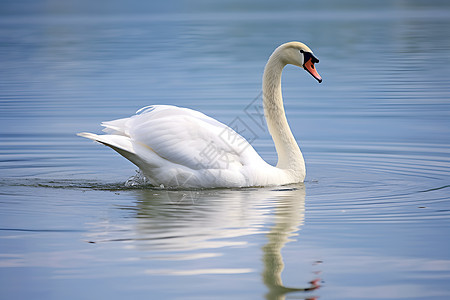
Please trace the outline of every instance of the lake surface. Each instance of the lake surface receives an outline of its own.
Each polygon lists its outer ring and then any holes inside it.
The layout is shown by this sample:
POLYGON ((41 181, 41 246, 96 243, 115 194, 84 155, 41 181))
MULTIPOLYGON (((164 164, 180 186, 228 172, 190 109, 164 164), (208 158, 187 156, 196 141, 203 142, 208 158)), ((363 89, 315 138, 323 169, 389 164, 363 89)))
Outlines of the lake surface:
POLYGON ((319 2, 223 1, 215 3, 174 1, 160 4, 125 1, 2 1, 0 8, 0 299, 450 299, 450 66, 450 4, 446 1, 326 1, 319 2), (134 166, 111 150, 76 136, 77 131, 101 132, 100 122, 130 116, 141 107, 153 104, 171 104, 199 110, 225 123, 234 125, 238 120, 253 130, 243 133, 265 160, 276 165, 277 156, 268 132, 258 124, 252 113, 259 105, 263 67, 270 54, 279 44, 293 40, 304 41, 321 61, 316 67, 324 80, 320 85, 304 71, 290 65, 283 73, 283 92, 289 123, 307 161, 306 183, 275 188, 192 190, 168 190, 125 186, 125 182, 137 173, 134 166))

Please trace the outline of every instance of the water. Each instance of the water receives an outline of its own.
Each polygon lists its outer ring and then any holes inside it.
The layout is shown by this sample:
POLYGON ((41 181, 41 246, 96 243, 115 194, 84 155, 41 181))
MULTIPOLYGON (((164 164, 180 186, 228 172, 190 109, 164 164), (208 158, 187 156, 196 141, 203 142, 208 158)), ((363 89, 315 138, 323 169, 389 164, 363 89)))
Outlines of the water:
POLYGON ((445 1, 323 1, 315 3, 291 1, 280 2, 218 2, 214 4, 177 1, 163 4, 111 1, 5 2, 0 3, 0 298, 9 299, 297 299, 447 299, 450 295, 450 96, 450 32, 450 5, 445 1), (135 167, 112 151, 74 135, 81 131, 100 132, 99 122, 132 115, 140 107, 152 104, 172 104, 197 109, 229 125, 238 120, 252 129, 247 136, 266 161, 276 163, 276 153, 266 129, 260 128, 251 113, 258 104, 264 63, 275 47, 288 40, 301 40, 311 47, 321 62, 316 66, 325 81, 320 85, 307 73, 292 66, 284 69, 283 89, 288 120, 304 154, 308 171, 306 183, 278 188, 193 190, 181 191, 125 187, 126 180, 135 174, 135 167))

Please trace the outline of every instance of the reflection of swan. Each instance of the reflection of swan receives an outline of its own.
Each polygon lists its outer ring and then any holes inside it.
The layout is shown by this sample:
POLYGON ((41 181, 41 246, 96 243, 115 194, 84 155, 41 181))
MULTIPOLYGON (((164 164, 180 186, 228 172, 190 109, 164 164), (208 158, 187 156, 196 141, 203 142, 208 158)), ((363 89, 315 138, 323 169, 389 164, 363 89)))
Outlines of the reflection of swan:
POLYGON ((172 190, 150 190, 145 189, 136 191, 140 193, 136 214, 136 228, 140 242, 136 244, 141 250, 150 251, 181 251, 185 253, 192 251, 200 251, 204 254, 225 247, 236 247, 246 246, 246 242, 242 240, 236 242, 235 237, 243 237, 261 233, 261 224, 265 224, 270 217, 268 213, 270 208, 260 207, 266 197, 277 194, 266 189, 238 190, 194 190, 190 191, 172 190))
POLYGON ((151 106, 140 110, 135 116, 103 123, 107 135, 99 135, 88 133, 80 133, 79 135, 94 140, 110 147, 139 167, 154 186, 158 185, 181 187, 241 187, 279 185, 303 182, 305 175, 304 159, 291 131, 285 115, 281 90, 281 74, 285 65, 291 64, 304 68, 321 83, 321 78, 313 66, 318 60, 307 46, 298 42, 291 42, 279 46, 270 57, 265 68, 263 78, 263 104, 268 127, 274 141, 278 157, 277 167, 269 165, 262 159, 248 142, 231 128, 199 112, 184 108, 162 105, 151 106))
MULTIPOLYGON (((296 234, 304 220, 305 187, 302 183, 280 189, 261 188, 257 189, 184 191, 142 189, 135 191, 137 199, 135 208, 123 207, 128 211, 132 208, 134 217, 132 233, 120 226, 118 231, 109 233, 111 240, 129 241, 126 245, 128 249, 135 249, 134 254, 144 261, 153 260, 147 266, 145 273, 159 275, 185 275, 258 273, 257 269, 262 269, 262 283, 268 288, 267 299, 282 299, 286 293, 298 291, 307 291, 318 287, 313 285, 302 288, 288 288, 283 286, 281 276, 284 265, 281 250, 296 234), (262 248, 262 259, 253 259, 254 253, 258 254, 259 245, 254 240, 261 241, 259 237, 264 234, 268 240, 262 248), (254 267, 258 262, 262 262, 262 267, 254 267), (234 259, 236 254, 241 259, 234 259)), ((109 241, 104 236, 102 241, 109 241)))
POLYGON ((285 287, 282 282, 281 274, 283 270, 284 266, 281 250, 288 241, 289 243, 289 237, 295 235, 295 233, 303 223, 304 217, 304 212, 305 188, 302 186, 295 191, 288 191, 279 197, 275 209, 275 224, 268 234, 268 243, 263 246, 263 259, 264 265, 263 278, 265 285, 269 288, 269 292, 266 296, 266 299, 275 300, 280 300, 285 299, 285 294, 292 292, 311 291, 319 287, 314 280, 309 287, 303 288, 295 288, 285 287))

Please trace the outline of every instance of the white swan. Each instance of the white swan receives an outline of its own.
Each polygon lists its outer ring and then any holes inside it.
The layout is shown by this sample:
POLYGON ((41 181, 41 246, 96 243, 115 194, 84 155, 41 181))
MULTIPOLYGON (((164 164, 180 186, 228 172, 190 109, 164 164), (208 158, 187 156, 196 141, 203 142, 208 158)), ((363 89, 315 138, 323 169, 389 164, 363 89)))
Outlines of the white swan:
POLYGON ((283 104, 281 86, 281 73, 286 64, 290 64, 302 67, 321 83, 321 78, 313 66, 319 61, 305 44, 298 42, 289 42, 278 47, 269 58, 264 71, 263 80, 263 99, 264 111, 269 131, 275 144, 279 160, 275 168, 264 161, 247 141, 228 126, 199 112, 190 109, 164 105, 156 105, 143 108, 131 117, 102 123, 106 135, 98 135, 90 133, 79 133, 78 135, 101 143, 113 149, 136 165, 154 186, 190 188, 238 187, 280 185, 303 182, 306 173, 304 159, 287 122, 283 104))

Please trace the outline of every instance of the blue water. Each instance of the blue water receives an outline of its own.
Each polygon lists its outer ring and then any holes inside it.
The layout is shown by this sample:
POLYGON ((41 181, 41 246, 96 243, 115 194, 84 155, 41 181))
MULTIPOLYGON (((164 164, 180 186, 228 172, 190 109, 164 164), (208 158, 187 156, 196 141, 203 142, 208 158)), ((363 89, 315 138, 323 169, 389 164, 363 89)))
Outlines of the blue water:
POLYGON ((1 1, 0 8, 0 299, 422 299, 448 299, 450 295, 450 83, 450 5, 445 1, 259 1, 142 3, 138 1, 1 1), (252 112, 260 105, 262 71, 269 55, 279 44, 296 39, 309 45, 321 62, 316 66, 324 81, 320 85, 308 74, 292 65, 283 72, 283 92, 289 123, 307 161, 306 183, 278 188, 225 189, 174 191, 143 187, 127 188, 125 182, 137 173, 134 166, 111 150, 74 135, 80 131, 101 132, 100 122, 130 116, 141 107, 153 104, 171 104, 199 110, 227 124, 241 123, 253 130, 244 133, 264 159, 275 165, 277 158, 270 136, 252 112))

